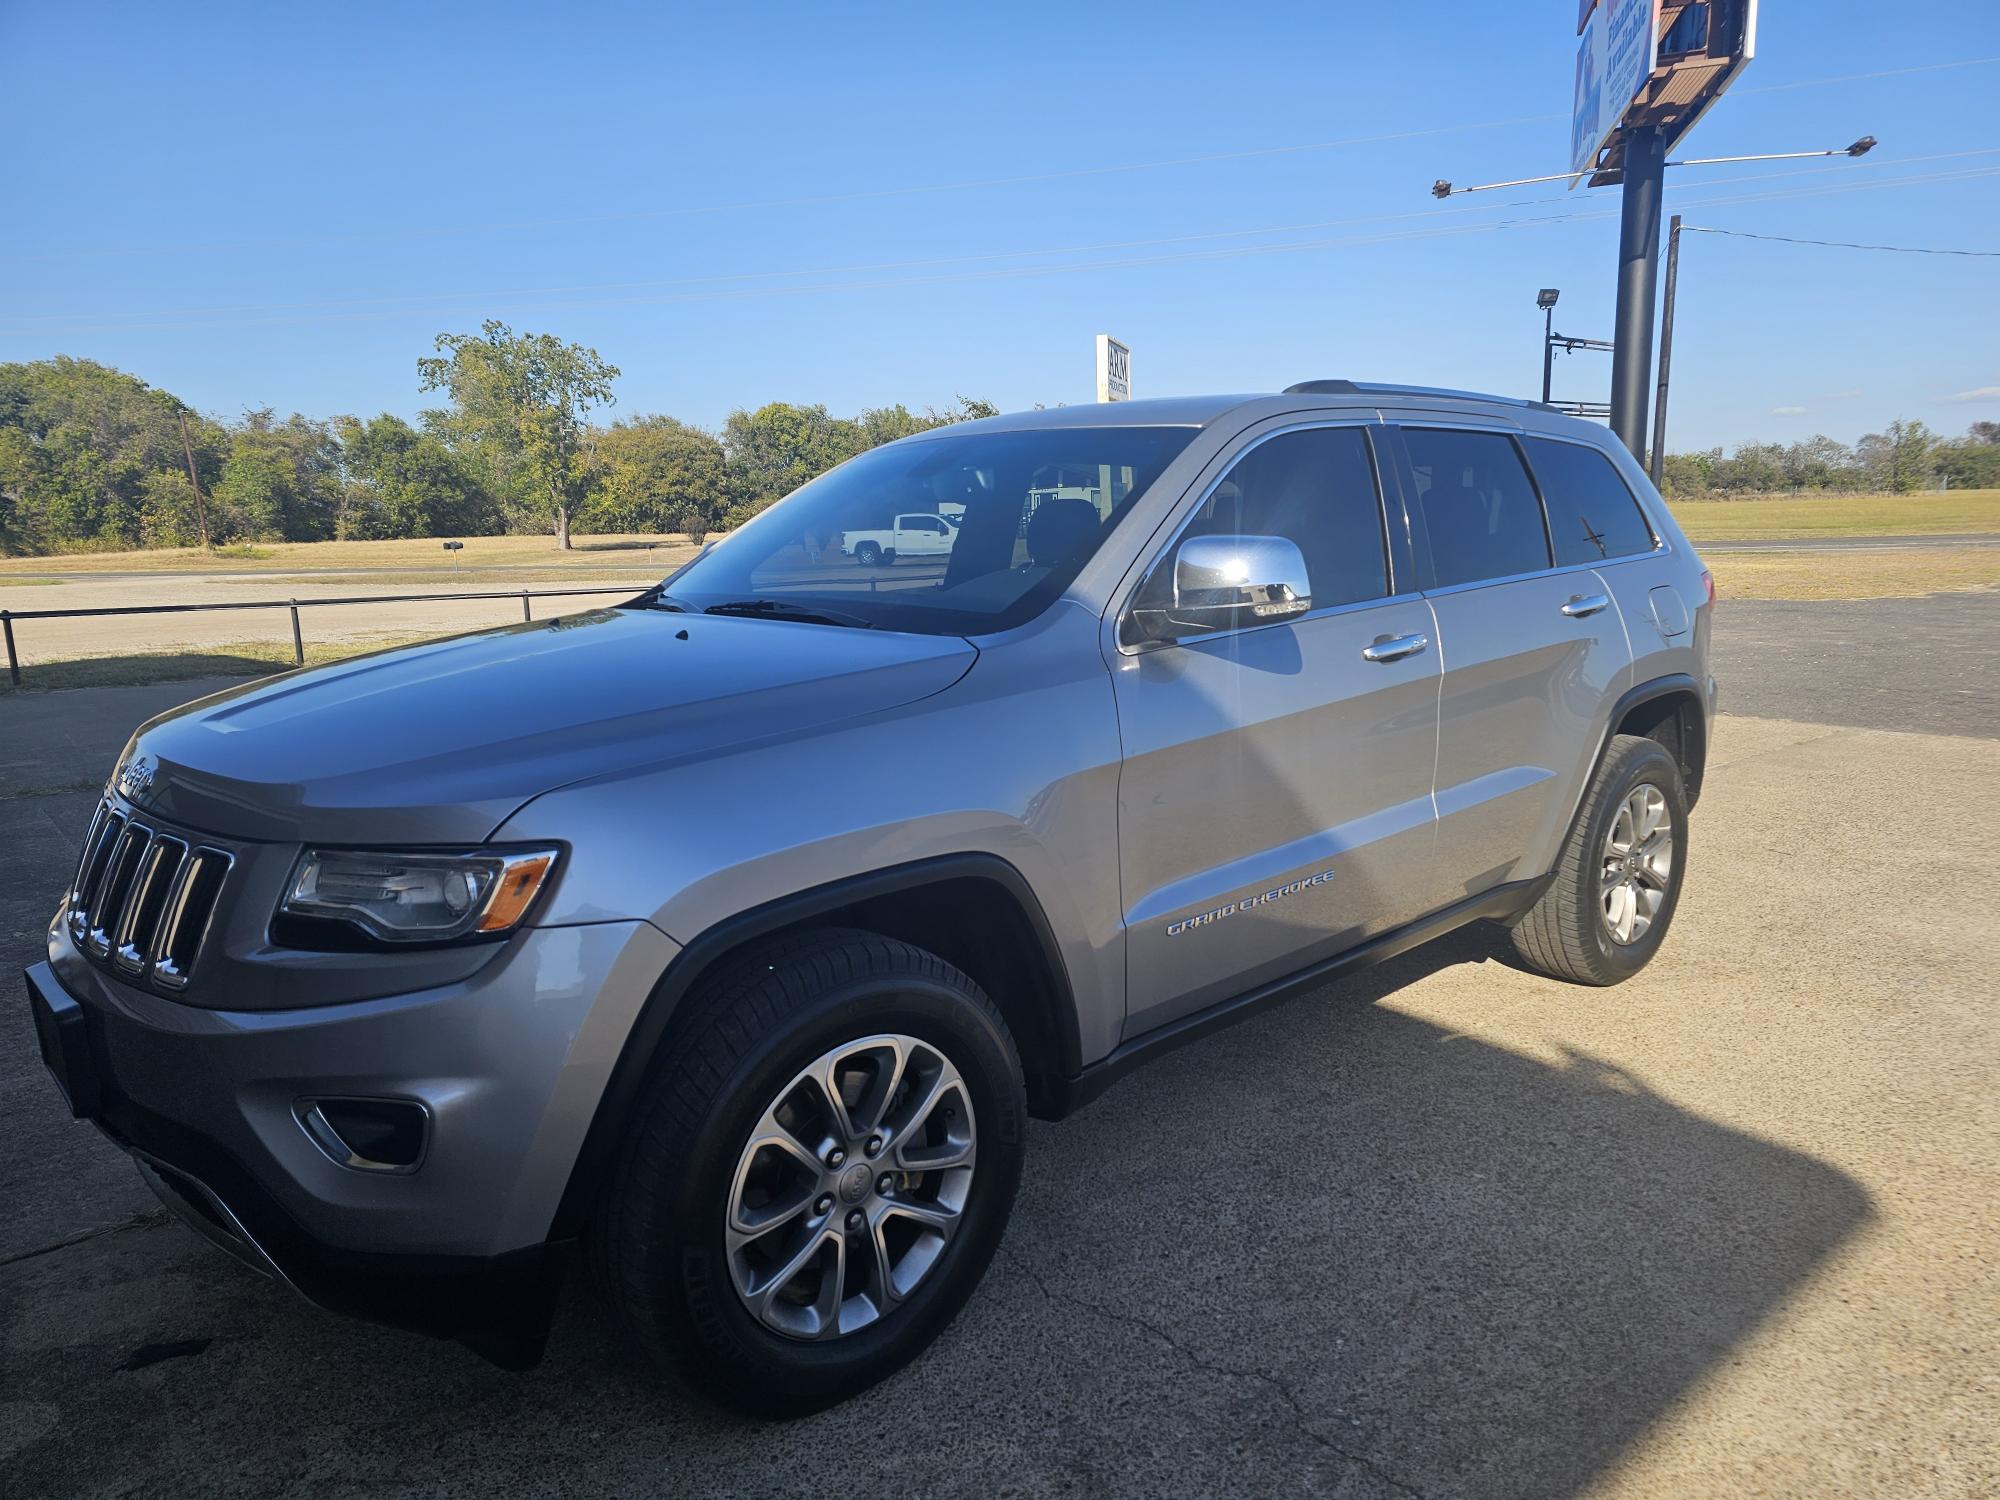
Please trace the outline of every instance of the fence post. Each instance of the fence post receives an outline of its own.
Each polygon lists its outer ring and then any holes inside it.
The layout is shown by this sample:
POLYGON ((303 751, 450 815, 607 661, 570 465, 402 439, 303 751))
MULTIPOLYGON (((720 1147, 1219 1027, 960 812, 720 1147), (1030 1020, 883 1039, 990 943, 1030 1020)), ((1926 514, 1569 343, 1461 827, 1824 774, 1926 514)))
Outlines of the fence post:
POLYGON ((11 611, 0 609, 0 626, 4 626, 4 631, 9 673, 12 684, 16 687, 21 686, 22 678, 15 643, 11 611))
POLYGON ((304 666, 302 639, 297 599, 293 598, 290 603, 290 614, 295 656, 295 665, 304 666))
POLYGON ((521 596, 524 622, 532 622, 531 607, 531 600, 528 591, 523 590, 521 596))

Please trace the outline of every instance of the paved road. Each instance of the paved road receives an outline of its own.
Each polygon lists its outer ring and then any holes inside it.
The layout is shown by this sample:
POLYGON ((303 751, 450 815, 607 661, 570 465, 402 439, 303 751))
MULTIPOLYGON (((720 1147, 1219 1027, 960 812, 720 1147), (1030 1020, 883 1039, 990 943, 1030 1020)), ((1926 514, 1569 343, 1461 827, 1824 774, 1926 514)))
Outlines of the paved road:
POLYGON ((1761 716, 1875 728, 2000 738, 2000 591, 1937 594, 1922 598, 1850 602, 1754 601, 1724 599, 1718 606, 1714 654, 1722 701, 1726 710, 1761 716))
MULTIPOLYGON (((540 1370, 503 1375, 452 1346, 339 1320, 299 1305, 158 1216, 120 1155, 62 1116, 15 1002, 0 1014, 0 1468, 9 1494, 790 1493, 827 1486, 873 1495, 1322 1493, 1353 1497, 1795 1494, 1986 1496, 2000 1490, 1991 1390, 2000 1364, 2000 1160, 1989 852, 2000 839, 2000 747, 1987 740, 1737 716, 1722 723, 1675 940, 1645 975, 1612 993, 1558 987, 1505 966, 1488 933, 1468 931, 1163 1060, 1063 1125, 1035 1127, 1017 1218, 986 1284, 936 1350, 891 1382, 843 1408, 787 1427, 743 1423, 680 1395, 625 1359, 578 1277, 540 1370)), ((29 958, 124 726, 193 686, 170 687, 57 697, 0 701, 0 973, 29 958)), ((1734 709, 1788 693, 1838 712, 1883 660, 1832 650, 1773 659, 1740 605, 1721 624, 1734 709)), ((1900 700, 1940 723, 1965 709, 1928 676, 1900 700)))
POLYGON ((1965 534, 1795 538, 1791 539, 1722 539, 1696 543, 1700 552, 1787 551, 1901 550, 2000 546, 2000 533, 1969 533, 1965 534))

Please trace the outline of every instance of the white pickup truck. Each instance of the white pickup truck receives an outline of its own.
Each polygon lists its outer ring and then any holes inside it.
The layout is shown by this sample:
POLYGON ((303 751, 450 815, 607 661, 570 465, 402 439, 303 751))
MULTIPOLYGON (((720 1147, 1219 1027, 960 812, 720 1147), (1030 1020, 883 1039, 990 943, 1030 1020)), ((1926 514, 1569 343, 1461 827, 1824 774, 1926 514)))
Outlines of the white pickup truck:
POLYGON ((841 551, 865 566, 873 566, 902 557, 941 556, 949 554, 957 538, 958 526, 954 518, 933 513, 905 513, 896 515, 891 528, 844 531, 841 537, 841 551))

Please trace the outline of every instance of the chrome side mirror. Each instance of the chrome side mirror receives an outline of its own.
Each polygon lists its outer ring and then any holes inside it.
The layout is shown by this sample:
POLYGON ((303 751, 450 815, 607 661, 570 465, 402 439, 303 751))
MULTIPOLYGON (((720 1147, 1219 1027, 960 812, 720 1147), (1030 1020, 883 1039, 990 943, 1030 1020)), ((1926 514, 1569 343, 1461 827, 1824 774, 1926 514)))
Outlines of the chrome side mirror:
POLYGON ((1209 535, 1184 538, 1175 555, 1169 583, 1164 570, 1146 583, 1132 611, 1130 638, 1165 642, 1181 635, 1267 622, 1306 613, 1311 607, 1311 589, 1306 565, 1298 546, 1288 538, 1256 535, 1209 535))

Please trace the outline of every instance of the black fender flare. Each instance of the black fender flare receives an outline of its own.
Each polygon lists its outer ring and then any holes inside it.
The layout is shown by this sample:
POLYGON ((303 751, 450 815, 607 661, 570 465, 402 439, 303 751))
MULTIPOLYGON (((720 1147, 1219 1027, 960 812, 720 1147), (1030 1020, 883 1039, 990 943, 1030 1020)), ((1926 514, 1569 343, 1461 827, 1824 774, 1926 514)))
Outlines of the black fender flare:
POLYGON ((1032 886, 1016 867, 995 854, 967 853, 935 857, 852 876, 781 897, 720 921, 689 941, 668 965, 643 1004, 596 1107, 549 1232, 549 1241, 572 1239, 581 1231, 636 1109, 646 1079, 683 998, 717 962, 750 942, 860 903, 949 880, 980 879, 1001 887, 1019 906, 1049 979, 1049 993, 1041 998, 1064 1076, 1074 1076, 1082 1067, 1080 1033, 1073 988, 1052 927, 1032 886))

